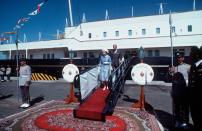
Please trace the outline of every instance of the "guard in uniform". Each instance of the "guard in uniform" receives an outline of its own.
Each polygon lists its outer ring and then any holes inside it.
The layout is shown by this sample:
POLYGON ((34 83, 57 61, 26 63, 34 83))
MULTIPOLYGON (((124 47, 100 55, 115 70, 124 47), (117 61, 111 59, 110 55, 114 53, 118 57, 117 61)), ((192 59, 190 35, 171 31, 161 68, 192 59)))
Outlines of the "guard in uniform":
POLYGON ((202 108, 199 101, 201 100, 202 90, 201 86, 202 84, 202 58, 200 59, 195 63, 191 66, 190 72, 189 83, 189 88, 190 92, 189 90, 190 95, 189 96, 191 101, 190 102, 190 109, 193 122, 194 126, 195 131, 196 130, 198 130, 202 129, 201 122, 200 124, 200 119, 202 118, 201 114, 202 108))
POLYGON ((30 105, 30 98, 29 87, 31 83, 31 68, 30 66, 26 64, 26 60, 25 59, 21 59, 20 62, 19 77, 19 84, 21 91, 21 95, 23 104, 19 107, 24 108, 28 108, 30 105))
POLYGON ((173 77, 172 88, 173 108, 174 117, 175 121, 175 127, 178 128, 188 129, 189 117, 189 111, 188 86, 188 80, 190 68, 190 65, 185 63, 184 62, 184 54, 181 52, 177 52, 176 56, 177 58, 177 66, 173 67, 172 68, 172 72, 174 73, 173 77))

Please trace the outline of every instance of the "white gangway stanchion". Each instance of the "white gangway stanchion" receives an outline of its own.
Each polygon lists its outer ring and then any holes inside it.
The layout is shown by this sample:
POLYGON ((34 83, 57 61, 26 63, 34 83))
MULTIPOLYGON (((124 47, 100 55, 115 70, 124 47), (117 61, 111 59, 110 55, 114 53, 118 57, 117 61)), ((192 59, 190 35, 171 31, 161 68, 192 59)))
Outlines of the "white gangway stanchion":
POLYGON ((140 85, 141 88, 139 101, 138 102, 133 104, 132 106, 133 108, 137 108, 144 109, 145 107, 145 100, 144 89, 144 85, 148 85, 146 84, 150 82, 153 80, 154 76, 154 72, 152 68, 148 64, 142 63, 140 63, 136 65, 132 68, 131 75, 131 76, 133 80, 136 84, 140 85))
POLYGON ((73 64, 69 64, 67 65, 63 68, 62 75, 65 81, 68 81, 66 82, 70 83, 70 90, 69 95, 68 97, 63 100, 68 104, 72 102, 78 102, 78 101, 74 94, 74 77, 79 74, 79 70, 77 66, 73 64))

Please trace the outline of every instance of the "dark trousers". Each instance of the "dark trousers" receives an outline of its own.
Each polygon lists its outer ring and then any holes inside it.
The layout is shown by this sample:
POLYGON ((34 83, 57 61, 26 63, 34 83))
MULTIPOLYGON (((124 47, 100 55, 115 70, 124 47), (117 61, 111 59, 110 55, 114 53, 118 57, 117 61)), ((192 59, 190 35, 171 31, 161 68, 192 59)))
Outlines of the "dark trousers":
POLYGON ((8 80, 10 81, 10 74, 6 75, 7 79, 8 80))
POLYGON ((30 101, 30 95, 29 90, 29 86, 20 86, 21 92, 22 102, 25 103, 29 103, 30 101))
POLYGON ((191 103, 190 110, 191 110, 191 114, 194 125, 194 129, 197 130, 198 130, 202 129, 201 123, 200 122, 201 118, 201 114, 200 116, 202 108, 201 108, 197 102, 197 105, 195 101, 194 103, 191 103))
POLYGON ((1 75, 0 77, 2 78, 0 79, 4 81, 4 75, 1 75))
POLYGON ((178 101, 174 100, 173 103, 174 113, 175 121, 181 122, 185 122, 188 123, 189 121, 189 102, 188 101, 184 102, 186 101, 178 101))

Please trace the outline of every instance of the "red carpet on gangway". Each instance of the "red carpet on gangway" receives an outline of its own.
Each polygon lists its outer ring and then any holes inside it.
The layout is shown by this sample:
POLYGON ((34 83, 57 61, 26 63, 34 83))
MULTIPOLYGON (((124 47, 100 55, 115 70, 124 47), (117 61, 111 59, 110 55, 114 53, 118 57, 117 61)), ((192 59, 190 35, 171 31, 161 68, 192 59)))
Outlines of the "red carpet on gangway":
POLYGON ((104 90, 100 87, 96 89, 89 97, 89 98, 75 109, 74 110, 74 116, 78 118, 90 119, 94 120, 105 121, 105 114, 104 110, 106 105, 106 99, 110 92, 109 90, 104 90))

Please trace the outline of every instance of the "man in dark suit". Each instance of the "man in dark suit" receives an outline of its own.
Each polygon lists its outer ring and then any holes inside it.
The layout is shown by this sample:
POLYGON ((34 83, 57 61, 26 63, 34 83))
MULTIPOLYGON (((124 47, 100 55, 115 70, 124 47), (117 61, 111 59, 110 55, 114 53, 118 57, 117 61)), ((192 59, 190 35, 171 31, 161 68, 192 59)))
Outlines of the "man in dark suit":
POLYGON ((124 60, 124 59, 122 55, 118 49, 117 50, 117 46, 115 43, 113 46, 113 49, 111 53, 112 61, 112 65, 113 69, 116 69, 124 60))
POLYGON ((194 46, 193 48, 190 55, 192 60, 192 63, 190 71, 189 80, 189 91, 190 105, 190 109, 193 122, 194 126, 194 130, 198 130, 202 129, 201 123, 200 121, 202 116, 201 115, 201 111, 202 109, 200 105, 200 101, 202 97, 201 98, 202 90, 201 86, 202 84, 202 50, 200 50, 196 47, 194 50, 194 46))

